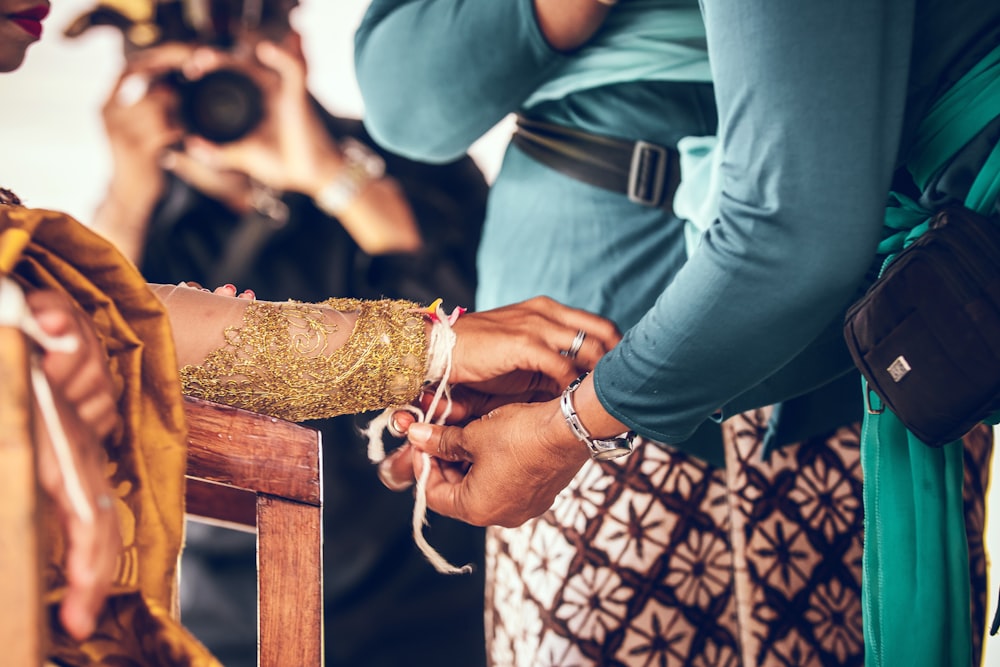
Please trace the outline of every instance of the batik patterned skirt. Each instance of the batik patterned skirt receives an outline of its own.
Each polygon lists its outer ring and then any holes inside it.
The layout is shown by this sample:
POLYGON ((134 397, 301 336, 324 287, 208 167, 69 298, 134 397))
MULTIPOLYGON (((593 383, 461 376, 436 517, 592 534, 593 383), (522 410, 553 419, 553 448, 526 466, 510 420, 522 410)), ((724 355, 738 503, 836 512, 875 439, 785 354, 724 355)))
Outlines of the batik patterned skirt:
MULTIPOLYGON (((722 424, 728 466, 723 470, 648 443, 620 462, 588 463, 545 514, 515 529, 490 528, 487 545, 487 646, 490 663, 496 667, 563 667, 592 665, 734 667, 765 665, 863 665, 863 648, 860 589, 863 520, 858 425, 844 427, 829 435, 782 448, 762 463, 761 450, 769 409, 747 412, 722 424)), ((993 431, 983 426, 966 437, 966 518, 971 564, 975 656, 980 656, 986 612, 986 563, 983 545, 984 507, 993 431)))

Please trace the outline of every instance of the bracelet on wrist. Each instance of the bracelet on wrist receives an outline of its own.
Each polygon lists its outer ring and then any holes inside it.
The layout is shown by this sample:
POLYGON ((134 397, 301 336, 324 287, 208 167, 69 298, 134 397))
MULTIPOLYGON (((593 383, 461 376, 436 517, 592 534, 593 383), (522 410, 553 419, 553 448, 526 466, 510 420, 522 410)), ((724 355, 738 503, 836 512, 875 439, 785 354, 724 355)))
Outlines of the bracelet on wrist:
POLYGON ((315 205, 331 217, 339 217, 361 193, 366 185, 383 177, 385 173, 385 164, 383 159, 369 147, 352 138, 345 138, 338 143, 344 162, 344 166, 331 181, 321 188, 314 198, 315 205))
POLYGON ((632 430, 614 438, 606 439, 593 438, 580 420, 573 402, 573 394, 590 372, 585 372, 575 380, 564 390, 560 402, 561 412, 568 426, 575 436, 587 446, 592 458, 599 461, 606 461, 629 455, 633 450, 636 433, 632 430))

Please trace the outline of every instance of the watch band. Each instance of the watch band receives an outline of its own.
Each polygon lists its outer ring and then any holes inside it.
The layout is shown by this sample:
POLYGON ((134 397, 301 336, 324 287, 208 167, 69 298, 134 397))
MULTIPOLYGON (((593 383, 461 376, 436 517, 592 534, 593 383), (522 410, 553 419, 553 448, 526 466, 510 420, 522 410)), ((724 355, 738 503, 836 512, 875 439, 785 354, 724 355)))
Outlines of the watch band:
POLYGON ((357 197, 368 183, 385 175, 385 164, 383 159, 363 143, 351 138, 345 138, 338 143, 344 160, 344 166, 330 182, 319 191, 314 200, 318 208, 333 217, 338 217, 357 197))
POLYGON ((590 372, 586 372, 573 381, 563 392, 560 402, 560 408, 568 426, 575 436, 587 445, 593 459, 603 461, 615 459, 629 454, 633 451, 636 435, 635 431, 629 431, 617 437, 608 439, 597 439, 592 437, 580 420, 573 402, 573 394, 590 372))

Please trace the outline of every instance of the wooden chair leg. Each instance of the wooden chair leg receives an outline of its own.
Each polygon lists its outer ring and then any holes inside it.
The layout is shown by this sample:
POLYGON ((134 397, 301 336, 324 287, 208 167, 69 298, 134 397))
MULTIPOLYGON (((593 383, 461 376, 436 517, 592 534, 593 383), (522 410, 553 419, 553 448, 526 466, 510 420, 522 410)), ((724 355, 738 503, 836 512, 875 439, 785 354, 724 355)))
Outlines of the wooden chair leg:
POLYGON ((319 507, 260 494, 257 503, 258 585, 258 667, 286 667, 290 665, 321 665, 323 661, 322 638, 323 617, 322 580, 322 511, 319 507))
POLYGON ((0 623, 0 646, 3 652, 2 664, 17 665, 41 665, 46 638, 39 514, 39 498, 35 460, 33 409, 28 371, 29 348, 20 330, 2 327, 0 331, 0 487, 0 623))
POLYGON ((257 531, 258 593, 258 666, 263 667, 321 667, 323 660, 322 478, 320 433, 315 429, 225 406, 190 398, 186 400, 189 429, 187 512, 193 517, 232 527, 257 531))

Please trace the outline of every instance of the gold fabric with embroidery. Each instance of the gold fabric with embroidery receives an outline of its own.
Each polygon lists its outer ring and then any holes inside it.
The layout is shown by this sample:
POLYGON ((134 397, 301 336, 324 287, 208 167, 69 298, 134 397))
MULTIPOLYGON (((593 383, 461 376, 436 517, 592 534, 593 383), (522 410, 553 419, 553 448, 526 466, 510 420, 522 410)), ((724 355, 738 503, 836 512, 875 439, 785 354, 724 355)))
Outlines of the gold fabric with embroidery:
POLYGON ((364 301, 353 299, 330 299, 320 304, 288 303, 252 303, 244 312, 242 326, 226 329, 226 344, 210 354, 202 364, 180 369, 185 394, 293 421, 300 421, 363 412, 412 401, 418 394, 424 378, 427 361, 427 337, 419 304, 396 300, 364 301), (330 338, 339 331, 323 309, 359 314, 354 329, 345 344, 330 350, 330 338))
POLYGON ((104 442, 109 462, 105 470, 115 494, 114 503, 124 543, 109 596, 98 619, 98 627, 90 638, 80 643, 66 634, 54 609, 66 594, 65 545, 62 528, 50 502, 39 507, 44 533, 44 601, 53 606, 47 615, 48 635, 45 658, 64 667, 92 667, 98 665, 197 667, 221 667, 220 663, 175 619, 177 566, 183 536, 186 453, 185 415, 176 365, 176 355, 167 313, 136 268, 102 237, 63 213, 19 206, 10 192, 0 190, 0 275, 10 276, 26 289, 53 289, 68 295, 89 318, 107 354, 110 371, 118 394, 118 409, 123 424, 104 442))

